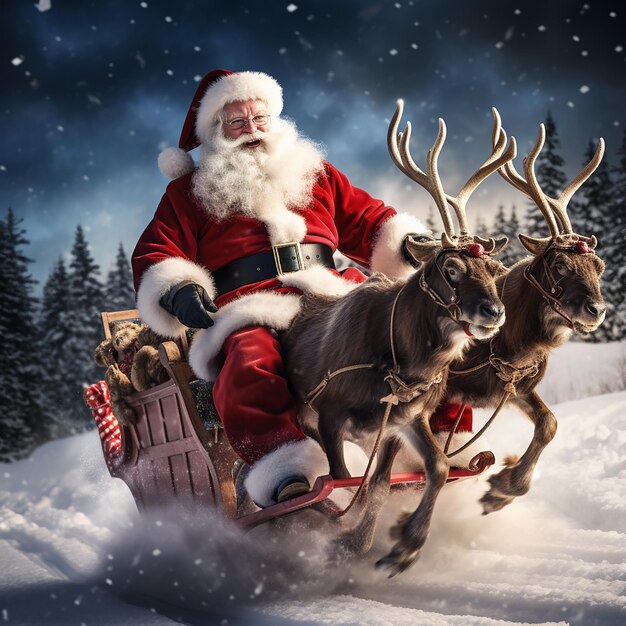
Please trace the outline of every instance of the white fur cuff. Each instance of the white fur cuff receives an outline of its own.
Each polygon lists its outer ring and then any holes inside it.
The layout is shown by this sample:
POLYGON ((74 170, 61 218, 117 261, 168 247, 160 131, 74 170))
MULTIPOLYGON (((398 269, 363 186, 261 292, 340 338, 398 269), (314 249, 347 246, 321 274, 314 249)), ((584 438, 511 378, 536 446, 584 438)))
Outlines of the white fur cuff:
POLYGON ((415 271, 411 264, 406 261, 402 253, 401 246, 406 235, 410 233, 428 233, 427 227, 415 217, 405 213, 400 213, 384 221, 376 234, 370 261, 370 269, 374 272, 381 272, 391 278, 405 278, 415 271))
POLYGON ((216 356, 220 353, 224 341, 235 331, 248 326, 264 326, 278 330, 286 329, 300 309, 300 296, 293 294, 284 294, 273 292, 257 292, 234 300, 225 305, 213 316, 214 326, 196 333, 190 348, 189 362, 196 375, 202 379, 211 381, 216 379, 219 370, 215 360, 216 356))
POLYGON ((176 318, 161 307, 159 301, 172 287, 183 281, 192 281, 203 287, 211 298, 215 298, 217 291, 212 277, 209 271, 203 267, 186 259, 178 257, 172 257, 154 264, 143 274, 137 294, 137 307, 143 320, 156 332, 164 337, 177 338, 187 329, 176 318))
POLYGON ((319 476, 328 475, 329 467, 326 455, 318 443, 308 437, 307 439, 286 444, 265 456, 253 465, 245 481, 245 486, 252 500, 260 507, 266 507, 276 503, 274 499, 274 494, 279 484, 285 479, 291 476, 303 476, 307 478, 311 487, 319 476))

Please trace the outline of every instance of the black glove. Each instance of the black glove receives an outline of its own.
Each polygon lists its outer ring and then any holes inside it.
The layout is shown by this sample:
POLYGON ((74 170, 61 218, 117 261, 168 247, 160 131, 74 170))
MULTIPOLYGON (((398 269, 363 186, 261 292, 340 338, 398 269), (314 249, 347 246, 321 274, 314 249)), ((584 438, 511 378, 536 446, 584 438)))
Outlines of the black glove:
POLYGON ((435 241, 435 238, 428 234, 422 233, 408 233, 403 240, 401 248, 402 254, 405 260, 415 268, 419 268, 421 264, 415 260, 408 250, 408 242, 409 238, 418 243, 423 243, 431 241, 435 241))
POLYGON ((166 294, 160 299, 159 304, 168 312, 177 317, 180 322, 189 328, 207 328, 213 325, 213 321, 208 312, 213 313, 217 311, 217 307, 208 295, 203 287, 193 282, 188 281, 184 281, 175 286, 166 294))

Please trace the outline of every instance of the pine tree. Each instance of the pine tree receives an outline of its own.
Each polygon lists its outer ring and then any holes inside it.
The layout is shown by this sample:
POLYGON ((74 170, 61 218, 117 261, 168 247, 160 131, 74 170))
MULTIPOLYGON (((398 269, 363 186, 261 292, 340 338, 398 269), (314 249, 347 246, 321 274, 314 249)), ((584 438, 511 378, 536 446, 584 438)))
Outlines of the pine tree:
POLYGON ((504 232, 509 239, 509 243, 502 253, 502 261, 508 268, 517 262, 526 256, 528 253, 522 245, 518 236, 520 232, 520 225, 517 216, 515 204, 512 204, 510 216, 506 223, 504 232))
POLYGON ((624 295, 626 291, 626 252, 623 239, 626 226, 626 130, 622 139, 622 144, 617 153, 619 159, 617 165, 612 168, 614 181, 612 194, 613 198, 612 204, 605 213, 605 231, 600 241, 599 254, 606 262, 606 270, 603 280, 604 295, 608 302, 609 309, 603 326, 609 340, 620 340, 626 337, 626 299, 624 295))
POLYGON ((83 403, 82 388, 102 378, 102 370, 95 362, 93 356, 95 348, 103 338, 100 319, 100 313, 104 308, 103 288, 97 277, 100 271, 90 252, 81 226, 79 224, 76 231, 71 257, 69 279, 69 309, 72 319, 73 333, 65 344, 72 363, 71 391, 69 399, 74 409, 72 431, 78 432, 93 425, 92 416, 83 403))
POLYGON ((476 216, 475 235, 485 238, 489 236, 488 230, 485 222, 483 218, 479 215, 476 216))
POLYGON ((110 271, 108 275, 105 290, 106 300, 105 305, 107 310, 114 311, 132 309, 136 307, 131 267, 122 244, 120 242, 114 267, 110 271))
POLYGON ((35 322, 36 298, 31 294, 35 282, 28 271, 28 264, 32 262, 21 250, 29 243, 20 225, 22 220, 16 218, 13 211, 9 208, 6 220, 0 223, 0 282, 2 286, 0 302, 0 425, 2 433, 0 440, 0 461, 8 461, 25 456, 46 438, 46 419, 42 414, 43 398, 41 387, 42 371, 38 356, 37 328, 35 322))
POLYGON ((507 234, 506 229, 507 231, 506 217, 504 211, 504 205, 500 204, 494 219, 494 226, 493 231, 495 236, 502 236, 507 234))
POLYGON ((56 408, 50 424, 50 438, 56 438, 70 434, 74 426, 74 418, 77 411, 74 402, 75 383, 68 373, 67 363, 68 345, 74 332, 71 313, 68 309, 68 300, 70 291, 69 278, 64 261, 59 259, 49 276, 44 286, 40 326, 42 359, 46 364, 47 375, 44 381, 44 387, 48 404, 56 408))
POLYGON ((433 208, 430 204, 429 209, 428 216, 426 220, 426 225, 427 227, 434 236, 438 236, 437 235, 441 229, 437 227, 434 218, 433 208))
MULTIPOLYGON (((557 197, 567 181, 567 178, 563 170, 564 161, 558 153, 560 146, 556 125, 549 111, 545 123, 546 138, 544 146, 535 163, 535 169, 538 183, 545 194, 552 197, 557 197)), ((533 201, 526 213, 525 226, 525 233, 534 237, 544 237, 550 235, 544 217, 533 201)))

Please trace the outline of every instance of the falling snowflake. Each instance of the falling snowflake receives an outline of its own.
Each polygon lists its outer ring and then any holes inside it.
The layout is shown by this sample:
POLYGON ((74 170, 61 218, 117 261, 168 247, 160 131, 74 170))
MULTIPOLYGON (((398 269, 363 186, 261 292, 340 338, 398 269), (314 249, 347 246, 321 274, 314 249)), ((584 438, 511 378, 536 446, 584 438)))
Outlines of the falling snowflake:
POLYGON ((623 47, 622 45, 618 45, 615 47, 615 51, 617 52, 621 52, 623 51, 623 47))
POLYGON ((288 5, 287 4, 286 10, 291 13, 295 12, 298 8, 298 6, 292 3, 288 5))
POLYGON ((504 47, 504 43, 502 41, 498 41, 495 45, 496 48, 499 49, 500 49, 504 47))
POLYGON ((148 3, 146 2, 141 2, 140 5, 142 8, 146 8, 148 7, 148 3))
POLYGON ((35 7, 39 10, 37 11, 43 12, 47 11, 51 9, 51 0, 39 0, 37 4, 35 4, 35 7))
POLYGON ((11 62, 13 66, 18 66, 22 64, 24 60, 24 56, 21 56, 13 58, 11 62))
POLYGON ((579 89, 580 93, 585 94, 589 92, 590 90, 589 86, 585 85, 582 85, 579 89))
POLYGON ((164 18, 167 23, 169 23, 173 22, 173 18, 171 16, 167 16, 164 18))
POLYGON ((390 55, 393 56, 397 55, 398 54, 398 50, 396 49, 391 49, 389 52, 390 55))
POLYGON ((573 102, 569 101, 568 100, 567 105, 570 108, 574 108, 574 106, 575 106, 573 102))
POLYGON ((547 29, 545 25, 540 25, 538 28, 539 31, 542 32, 546 31, 547 29))

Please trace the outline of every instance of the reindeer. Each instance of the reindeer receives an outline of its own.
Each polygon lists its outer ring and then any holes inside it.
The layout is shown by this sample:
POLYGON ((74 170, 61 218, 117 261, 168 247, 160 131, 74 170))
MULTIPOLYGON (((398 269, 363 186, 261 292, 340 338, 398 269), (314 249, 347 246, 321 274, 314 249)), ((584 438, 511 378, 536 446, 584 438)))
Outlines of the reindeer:
MULTIPOLYGON (((544 144, 545 130, 542 124, 535 145, 523 162, 524 177, 520 176, 510 161, 499 171, 507 181, 532 199, 542 213, 550 230, 550 237, 538 239, 520 233, 519 238, 531 255, 512 266, 507 274, 496 279, 498 294, 505 306, 507 318, 499 333, 488 344, 473 344, 462 358, 452 363, 448 385, 448 399, 480 407, 497 407, 496 412, 507 402, 517 406, 534 424, 533 440, 522 456, 505 458, 504 468, 489 479, 490 487, 481 499, 484 514, 501 509, 529 490, 533 470, 543 450, 554 437, 557 427, 557 419, 544 403, 535 389, 545 373, 551 351, 565 342, 573 332, 586 333, 594 331, 604 320, 606 309, 600 287, 600 277, 604 269, 604 262, 594 253, 597 243, 595 236, 585 236, 574 233, 567 212, 568 201, 598 167, 604 153, 604 143, 601 139, 593 158, 565 188, 558 198, 549 197, 540 188, 534 170, 535 161, 544 144)), ((501 142, 506 135, 501 128, 501 142)))
POLYGON ((438 135, 428 155, 427 174, 414 163, 409 150, 411 126, 408 122, 404 133, 397 133, 404 103, 399 100, 387 134, 392 159, 401 171, 432 194, 445 226, 440 241, 419 242, 409 238, 407 248, 419 269, 407 281, 394 281, 377 274, 343 297, 303 296, 301 312, 281 337, 287 371, 300 402, 316 405, 319 436, 329 459, 330 473, 337 478, 350 476, 343 459, 342 440, 349 431, 353 436, 384 431, 377 465, 370 483, 365 513, 357 527, 339 537, 335 548, 346 553, 363 553, 371 547, 376 519, 388 491, 391 466, 404 438, 423 456, 428 484, 418 509, 401 524, 400 539, 389 555, 377 564, 391 570, 391 576, 414 563, 426 538, 435 501, 448 476, 449 462, 431 434, 429 418, 444 396, 448 365, 475 341, 491 340, 505 320, 504 308, 495 291, 495 278, 504 268, 492 258, 508 240, 483 239, 470 235, 465 212, 466 202, 480 183, 515 156, 514 141, 505 152, 506 138, 500 132, 500 120, 494 108, 493 152, 454 198, 444 194, 436 163, 445 139, 445 122, 440 118, 438 135), (455 234, 447 202, 455 209, 460 234, 455 234))

